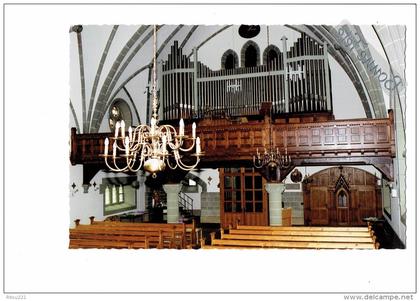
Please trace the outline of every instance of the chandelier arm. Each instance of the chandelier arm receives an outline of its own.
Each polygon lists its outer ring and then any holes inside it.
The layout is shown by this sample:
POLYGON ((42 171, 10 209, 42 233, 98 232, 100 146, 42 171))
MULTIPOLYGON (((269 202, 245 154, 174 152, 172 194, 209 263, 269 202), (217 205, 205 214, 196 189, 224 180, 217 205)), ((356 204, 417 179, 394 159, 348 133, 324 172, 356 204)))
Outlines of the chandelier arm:
POLYGON ((112 170, 120 172, 124 172, 128 170, 128 168, 126 165, 124 168, 120 168, 117 163, 116 161, 116 157, 113 157, 113 165, 116 167, 112 170))
POLYGON ((196 140, 191 138, 193 141, 192 145, 188 148, 182 148, 182 144, 180 145, 179 150, 183 151, 184 152, 188 152, 192 150, 195 146, 196 142, 196 140))
POLYGON ((122 169, 118 169, 110 166, 109 162, 108 164, 108 160, 105 156, 105 162, 107 167, 112 171, 118 172, 122 172, 123 171, 122 169))
POLYGON ((125 146, 121 147, 118 145, 118 140, 121 140, 122 141, 122 145, 124 145, 123 140, 124 142, 124 140, 118 137, 117 139, 113 137, 110 138, 112 139, 111 142, 113 139, 114 143, 115 141, 117 142, 116 145, 117 150, 121 151, 125 151, 125 146))
POLYGON ((178 153, 175 154, 175 159, 179 167, 184 170, 189 170, 193 169, 197 166, 200 161, 200 157, 198 156, 197 155, 196 163, 192 165, 187 165, 184 163, 182 161, 178 153))
POLYGON ((144 161, 144 157, 142 155, 139 160, 134 159, 137 157, 134 157, 133 159, 133 163, 129 167, 130 171, 135 172, 139 171, 143 165, 144 161), (137 168, 134 168, 136 161, 140 162, 139 163, 137 168))
POLYGON ((177 168, 177 164, 176 163, 173 167, 170 163, 169 155, 166 159, 166 161, 167 165, 171 168, 169 169, 175 170, 177 168))
POLYGON ((259 158, 256 160, 254 155, 253 159, 254 165, 257 169, 262 168, 262 167, 264 164, 263 165, 261 161, 259 158))

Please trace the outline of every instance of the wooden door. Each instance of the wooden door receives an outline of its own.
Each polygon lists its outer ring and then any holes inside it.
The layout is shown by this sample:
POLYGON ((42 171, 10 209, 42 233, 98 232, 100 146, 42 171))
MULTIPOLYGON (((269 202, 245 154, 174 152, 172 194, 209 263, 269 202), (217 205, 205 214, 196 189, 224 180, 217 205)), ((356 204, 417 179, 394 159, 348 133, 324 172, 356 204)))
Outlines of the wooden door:
POLYGON ((310 191, 310 215, 311 225, 328 225, 329 221, 328 208, 328 191, 326 187, 313 187, 310 191))
POLYGON ((337 218, 337 224, 343 226, 348 225, 350 224, 349 213, 349 208, 350 200, 348 192, 343 189, 340 189, 336 194, 336 198, 337 218))
POLYGON ((265 181, 262 176, 251 168, 228 168, 224 169, 220 169, 220 182, 221 222, 221 226, 227 228, 229 224, 233 225, 237 222, 244 225, 268 225, 267 194, 264 189, 265 181))

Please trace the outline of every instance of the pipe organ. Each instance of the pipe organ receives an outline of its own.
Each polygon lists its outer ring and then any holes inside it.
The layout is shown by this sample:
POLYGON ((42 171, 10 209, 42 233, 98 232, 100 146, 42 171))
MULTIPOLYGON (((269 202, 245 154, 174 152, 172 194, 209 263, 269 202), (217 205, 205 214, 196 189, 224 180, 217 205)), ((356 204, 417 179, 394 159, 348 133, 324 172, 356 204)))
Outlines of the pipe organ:
POLYGON ((223 70, 213 70, 197 60, 197 49, 193 51, 193 60, 186 56, 178 46, 179 42, 175 41, 167 60, 163 62, 160 81, 160 113, 163 120, 170 120, 184 118, 211 118, 259 115, 262 103, 271 102, 272 111, 274 115, 290 113, 332 112, 331 86, 327 45, 318 43, 303 33, 288 50, 286 37, 282 37, 283 48, 278 57, 269 63, 253 67, 245 67, 223 70))

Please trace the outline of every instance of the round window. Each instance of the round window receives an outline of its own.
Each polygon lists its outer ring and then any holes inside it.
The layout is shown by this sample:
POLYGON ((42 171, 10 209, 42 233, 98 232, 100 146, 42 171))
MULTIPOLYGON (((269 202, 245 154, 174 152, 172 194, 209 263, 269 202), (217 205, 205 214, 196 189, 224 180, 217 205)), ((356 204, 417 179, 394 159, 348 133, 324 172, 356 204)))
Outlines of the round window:
POLYGON ((241 25, 238 31, 240 36, 247 39, 252 38, 258 35, 260 31, 260 26, 258 25, 241 25))
POLYGON ((112 132, 115 128, 115 124, 119 121, 124 120, 125 123, 127 128, 132 125, 132 116, 130 108, 128 104, 122 99, 116 99, 110 107, 109 114, 109 127, 112 132))

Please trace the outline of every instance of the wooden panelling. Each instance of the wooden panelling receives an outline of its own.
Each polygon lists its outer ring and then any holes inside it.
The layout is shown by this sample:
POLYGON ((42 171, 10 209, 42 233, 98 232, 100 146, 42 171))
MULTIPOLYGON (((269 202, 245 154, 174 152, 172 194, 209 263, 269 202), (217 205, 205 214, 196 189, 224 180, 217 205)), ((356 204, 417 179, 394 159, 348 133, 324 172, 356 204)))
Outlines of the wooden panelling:
POLYGON ((365 171, 356 168, 348 167, 336 168, 336 167, 321 171, 311 176, 303 187, 304 195, 304 219, 306 225, 324 225, 332 226, 336 225, 357 226, 366 224, 363 219, 369 217, 381 217, 382 215, 380 187, 376 187, 376 180, 375 176, 365 171), (349 188, 337 185, 337 181, 342 174, 349 188), (346 196, 345 201, 338 201, 341 189, 346 196))
MULTIPOLYGON (((392 112, 390 110, 390 117, 382 119, 332 120, 322 122, 317 120, 307 123, 301 122, 294 124, 287 123, 287 119, 277 119, 272 123, 275 145, 281 153, 289 152, 295 166, 308 164, 317 165, 364 164, 372 164, 382 171, 386 178, 392 179, 392 159, 395 155, 395 146, 392 112)), ((252 164, 252 157, 257 151, 269 146, 270 140, 269 136, 270 122, 266 117, 264 120, 255 120, 239 123, 226 120, 205 120, 197 121, 197 135, 201 138, 202 148, 205 153, 200 162, 201 168, 228 166, 239 163, 247 162, 248 165, 252 164)), ((99 156, 103 151, 103 140, 112 133, 90 134, 75 134, 75 128, 72 133, 70 158, 72 164, 104 164, 103 158, 99 156)), ((186 130, 187 136, 191 127, 187 125, 186 130)))

